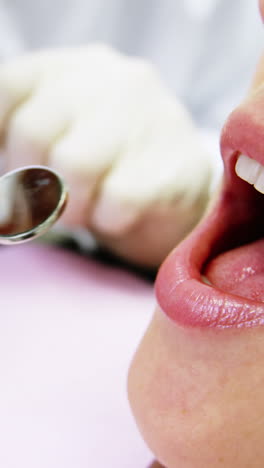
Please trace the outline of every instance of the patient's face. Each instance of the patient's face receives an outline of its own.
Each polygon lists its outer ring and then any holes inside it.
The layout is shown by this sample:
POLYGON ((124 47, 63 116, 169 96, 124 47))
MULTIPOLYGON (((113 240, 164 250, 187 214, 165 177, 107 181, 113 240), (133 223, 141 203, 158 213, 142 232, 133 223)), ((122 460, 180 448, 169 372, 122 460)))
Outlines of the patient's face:
MULTIPOLYGON (((134 358, 129 375, 129 397, 136 420, 144 438, 162 464, 168 468, 247 468, 264 468, 264 314, 264 225, 263 221, 264 203, 264 93, 260 73, 253 93, 231 114, 222 132, 221 143, 225 172, 221 193, 210 212, 188 238, 172 252, 161 268, 155 285, 159 306, 134 358)), ((264 9, 264 0, 259 4, 264 9)))

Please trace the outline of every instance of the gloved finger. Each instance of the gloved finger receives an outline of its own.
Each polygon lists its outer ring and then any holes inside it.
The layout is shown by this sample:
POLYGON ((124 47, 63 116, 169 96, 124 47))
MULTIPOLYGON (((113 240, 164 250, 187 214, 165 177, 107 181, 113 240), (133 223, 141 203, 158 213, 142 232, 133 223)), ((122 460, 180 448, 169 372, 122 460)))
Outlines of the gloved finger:
POLYGON ((26 55, 12 60, 1 65, 0 70, 0 132, 2 131, 8 120, 11 114, 15 109, 19 105, 32 94, 40 79, 43 69, 46 64, 47 58, 49 54, 44 52, 40 53, 26 55))
MULTIPOLYGON (((103 86, 100 75, 96 81, 94 77, 90 77, 86 85, 90 89, 88 93, 83 92, 87 104, 81 113, 86 116, 81 117, 55 146, 51 149, 49 157, 49 164, 64 175, 69 185, 70 195, 68 206, 64 215, 64 221, 69 224, 75 224, 90 225, 91 206, 94 202, 106 175, 114 171, 119 159, 123 159, 129 147, 144 134, 148 126, 152 109, 147 105, 151 99, 147 93, 145 84, 137 87, 135 92, 135 84, 130 76, 129 80, 125 81, 119 77, 120 81, 119 86, 110 79, 105 81, 103 86), (145 105, 141 107, 137 103, 136 95, 140 92, 145 95, 145 105)), ((80 102, 83 106, 84 98, 80 102)))
POLYGON ((89 224, 89 216, 91 205, 96 193, 97 189, 106 173, 111 170, 113 165, 120 155, 124 141, 124 130, 119 118, 113 115, 113 110, 106 105, 104 109, 100 109, 89 117, 83 118, 76 122, 55 145, 51 148, 49 156, 49 165, 59 172, 64 176, 69 187, 70 196, 68 206, 64 215, 64 221, 69 224, 80 224, 85 225, 89 224))
POLYGON ((48 151, 53 142, 64 132, 71 119, 62 99, 58 99, 59 80, 55 83, 52 79, 52 82, 38 89, 37 93, 35 94, 15 112, 9 123, 5 144, 5 149, 7 156, 7 168, 12 169, 22 165, 33 164, 47 164, 47 157, 48 151))
POLYGON ((211 173, 207 158, 201 145, 193 133, 181 131, 176 137, 170 133, 165 133, 147 140, 130 148, 104 180, 98 197, 95 204, 92 219, 94 228, 110 235, 119 235, 128 232, 144 215, 154 204, 174 205, 184 217, 181 221, 181 225, 190 224, 190 218, 197 217, 193 209, 198 199, 206 199, 211 173))

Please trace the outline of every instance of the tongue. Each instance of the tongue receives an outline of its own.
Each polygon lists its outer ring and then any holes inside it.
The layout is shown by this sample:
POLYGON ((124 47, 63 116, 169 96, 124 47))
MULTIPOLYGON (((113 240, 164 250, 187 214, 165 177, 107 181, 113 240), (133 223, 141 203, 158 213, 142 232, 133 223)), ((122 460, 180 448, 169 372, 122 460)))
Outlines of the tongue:
POLYGON ((254 300, 264 302, 264 239, 255 242, 224 253, 213 259, 207 266, 205 273, 205 275, 212 285, 225 291, 231 293, 236 294, 245 298, 254 300))

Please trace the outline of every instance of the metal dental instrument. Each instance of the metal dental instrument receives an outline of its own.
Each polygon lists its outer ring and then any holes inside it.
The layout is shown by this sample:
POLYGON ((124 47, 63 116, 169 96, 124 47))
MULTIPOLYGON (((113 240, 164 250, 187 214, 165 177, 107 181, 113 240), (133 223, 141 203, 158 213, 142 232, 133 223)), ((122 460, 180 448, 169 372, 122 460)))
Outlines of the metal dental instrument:
POLYGON ((43 166, 26 166, 10 172, 0 177, 0 244, 12 244, 25 242, 37 237, 47 232, 60 216, 66 206, 68 194, 63 180, 55 171, 43 166))

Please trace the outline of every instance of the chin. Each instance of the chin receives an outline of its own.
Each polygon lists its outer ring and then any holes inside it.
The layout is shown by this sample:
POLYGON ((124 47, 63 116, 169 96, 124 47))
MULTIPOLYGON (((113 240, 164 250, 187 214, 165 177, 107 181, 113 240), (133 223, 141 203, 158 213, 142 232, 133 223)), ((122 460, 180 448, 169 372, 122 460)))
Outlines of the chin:
POLYGON ((130 368, 128 382, 128 391, 131 408, 143 438, 161 464, 167 468, 214 468, 218 467, 231 468, 264 468, 264 447, 262 442, 264 435, 264 399, 263 395, 264 381, 264 337, 261 329, 240 330, 203 330, 184 328, 170 322, 158 308, 150 325, 138 349, 130 368))
POLYGON ((222 186, 215 201, 194 231, 169 255, 160 268, 156 282, 157 310, 132 362, 128 380, 128 394, 133 413, 143 437, 159 461, 167 468, 213 468, 217 467, 236 468, 264 468, 264 394, 264 269, 262 265, 264 254, 264 194, 264 138, 263 91, 253 95, 231 114, 222 132, 221 147, 224 163, 224 176, 222 186))

